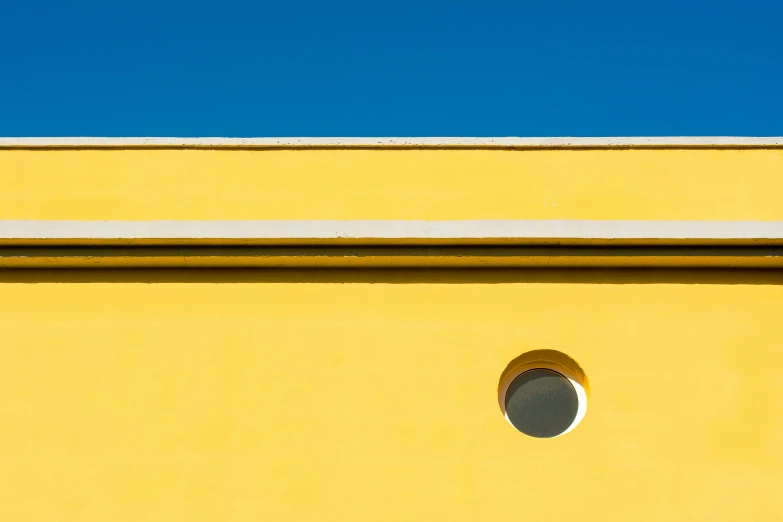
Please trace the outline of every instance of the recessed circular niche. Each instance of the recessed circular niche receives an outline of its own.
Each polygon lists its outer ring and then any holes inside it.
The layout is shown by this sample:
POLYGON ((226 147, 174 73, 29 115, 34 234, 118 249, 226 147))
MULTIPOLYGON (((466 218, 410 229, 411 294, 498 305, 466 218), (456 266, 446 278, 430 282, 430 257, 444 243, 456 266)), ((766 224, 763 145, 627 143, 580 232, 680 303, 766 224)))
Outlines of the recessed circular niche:
POLYGON ((587 378, 581 367, 571 358, 563 353, 551 350, 537 350, 523 354, 512 361, 502 373, 498 389, 498 398, 502 413, 508 422, 520 432, 535 438, 555 438, 572 431, 583 419, 587 411, 588 391, 587 378))

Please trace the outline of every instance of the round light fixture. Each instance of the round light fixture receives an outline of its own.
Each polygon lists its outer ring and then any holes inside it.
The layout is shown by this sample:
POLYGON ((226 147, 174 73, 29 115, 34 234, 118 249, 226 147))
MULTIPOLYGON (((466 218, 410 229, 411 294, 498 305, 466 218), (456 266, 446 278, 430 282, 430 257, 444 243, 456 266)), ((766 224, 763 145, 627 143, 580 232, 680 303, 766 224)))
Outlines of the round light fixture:
POLYGON ((587 411, 588 393, 587 380, 583 370, 573 359, 562 353, 551 350, 538 350, 532 352, 528 352, 513 360, 502 374, 498 389, 500 407, 506 420, 517 430, 532 437, 541 438, 552 438, 561 436, 573 430, 583 419, 587 411))

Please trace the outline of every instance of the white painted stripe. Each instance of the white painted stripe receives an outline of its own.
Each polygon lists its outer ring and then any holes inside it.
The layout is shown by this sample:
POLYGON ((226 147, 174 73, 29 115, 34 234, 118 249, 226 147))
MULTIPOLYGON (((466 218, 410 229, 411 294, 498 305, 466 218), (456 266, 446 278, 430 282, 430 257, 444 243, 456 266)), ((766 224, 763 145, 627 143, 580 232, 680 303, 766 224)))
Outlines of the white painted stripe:
POLYGON ((156 137, 11 137, 0 138, 0 148, 117 148, 140 147, 189 148, 406 148, 625 148, 772 148, 783 147, 783 137, 734 137, 728 136, 706 137, 686 137, 544 137, 540 138, 522 137, 433 137, 429 138, 403 137, 373 138, 369 137, 347 138, 225 138, 216 137, 194 138, 156 137))
POLYGON ((783 221, 769 222, 671 221, 502 220, 424 221, 271 221, 66 221, 0 220, 0 241, 5 243, 29 240, 64 241, 73 240, 182 240, 186 241, 237 240, 261 244, 278 242, 303 243, 310 241, 330 242, 419 243, 468 243, 472 242, 529 243, 572 243, 596 241, 626 242, 657 240, 667 242, 705 241, 715 243, 780 243, 783 239, 783 221))

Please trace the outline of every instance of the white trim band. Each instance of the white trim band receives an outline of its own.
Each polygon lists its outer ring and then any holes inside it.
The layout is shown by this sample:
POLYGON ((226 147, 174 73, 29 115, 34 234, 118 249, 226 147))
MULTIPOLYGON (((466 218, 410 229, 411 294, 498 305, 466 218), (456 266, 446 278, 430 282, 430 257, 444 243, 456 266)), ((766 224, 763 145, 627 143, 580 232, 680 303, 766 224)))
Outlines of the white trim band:
POLYGON ((365 220, 343 221, 81 221, 0 220, 0 244, 7 244, 255 244, 260 245, 291 244, 434 244, 486 244, 551 245, 610 244, 641 245, 648 244, 783 245, 783 221, 767 222, 739 221, 649 221, 527 220, 400 221, 365 220))
POLYGON ((495 148, 503 149, 572 148, 783 148, 783 137, 734 137, 728 136, 706 137, 686 137, 544 137, 538 138, 526 137, 398 137, 376 138, 367 137, 349 138, 227 138, 215 137, 193 138, 159 137, 10 137, 0 138, 0 148, 142 148, 146 147, 169 148, 256 148, 260 149, 289 148, 495 148))

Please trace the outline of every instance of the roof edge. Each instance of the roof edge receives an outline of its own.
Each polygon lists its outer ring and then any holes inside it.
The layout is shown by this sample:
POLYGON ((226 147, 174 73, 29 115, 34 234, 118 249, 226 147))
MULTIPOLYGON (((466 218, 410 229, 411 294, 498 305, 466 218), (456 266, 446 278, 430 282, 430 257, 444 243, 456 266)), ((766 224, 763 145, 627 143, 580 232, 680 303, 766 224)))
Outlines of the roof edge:
POLYGON ((602 149, 625 148, 783 148, 783 137, 681 136, 677 137, 454 137, 405 137, 285 138, 226 138, 214 137, 192 138, 164 137, 0 137, 0 149, 79 148, 239 148, 265 149, 352 148, 408 149, 417 148, 447 149, 454 148, 485 149, 583 149, 596 148, 602 149))

